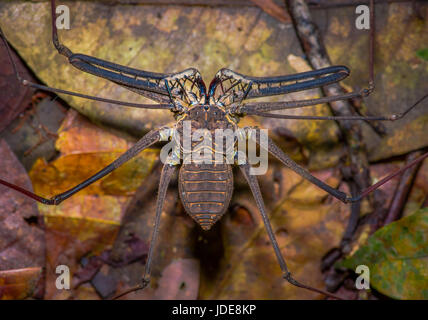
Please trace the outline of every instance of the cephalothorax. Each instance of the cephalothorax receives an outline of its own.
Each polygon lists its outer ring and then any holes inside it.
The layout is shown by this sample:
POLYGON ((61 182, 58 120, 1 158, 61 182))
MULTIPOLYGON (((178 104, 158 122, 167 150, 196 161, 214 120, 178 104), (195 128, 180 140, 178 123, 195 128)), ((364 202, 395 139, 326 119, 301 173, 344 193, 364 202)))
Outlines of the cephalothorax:
MULTIPOLYGON (((250 139, 266 150, 289 168, 341 201, 346 203, 359 201, 363 197, 408 168, 428 157, 427 153, 355 196, 350 196, 331 187, 315 177, 291 159, 268 137, 266 146, 260 143, 261 134, 259 128, 239 128, 238 123, 240 118, 248 114, 287 119, 346 120, 397 120, 405 115, 426 97, 421 99, 402 113, 388 116, 340 116, 336 117, 294 116, 269 113, 273 111, 304 107, 334 101, 367 96, 373 89, 372 73, 369 87, 360 91, 316 99, 285 102, 263 103, 243 103, 249 99, 284 94, 328 85, 340 81, 349 75, 349 69, 344 66, 334 66, 312 71, 290 75, 271 77, 254 77, 243 75, 228 69, 220 69, 207 87, 199 72, 193 68, 170 74, 148 72, 120 65, 82 54, 75 54, 68 48, 59 42, 54 19, 52 19, 53 43, 60 54, 64 55, 73 66, 85 72, 104 78, 157 102, 157 104, 139 104, 96 97, 44 86, 21 79, 15 67, 16 74, 20 83, 39 89, 132 107, 147 109, 167 109, 175 114, 176 123, 150 131, 133 146, 112 163, 76 186, 49 199, 42 197, 20 187, 0 179, 0 183, 16 190, 44 204, 57 205, 80 190, 108 174, 150 146, 160 141, 172 142, 172 148, 166 155, 160 179, 154 228, 144 276, 141 285, 131 291, 144 288, 149 282, 153 250, 158 234, 160 218, 169 182, 174 172, 179 166, 179 191, 184 208, 203 229, 209 229, 226 212, 232 195, 233 187, 232 165, 237 165, 250 186, 285 279, 293 285, 335 297, 329 293, 303 284, 292 278, 280 249, 269 221, 256 176, 251 173, 251 164, 245 159, 239 159, 237 145, 240 140, 250 139), (214 140, 208 145, 201 144, 198 139, 185 142, 187 131, 192 135, 201 130, 211 137, 216 136, 217 129, 234 133, 232 144, 224 144, 214 140), (209 151, 210 156, 208 160, 185 161, 187 157, 201 151, 209 151)), ((52 0, 52 17, 55 18, 55 4, 52 0)), ((7 47, 7 43, 0 29, 0 34, 7 47)), ((205 133, 198 132, 199 136, 203 137, 205 133)))

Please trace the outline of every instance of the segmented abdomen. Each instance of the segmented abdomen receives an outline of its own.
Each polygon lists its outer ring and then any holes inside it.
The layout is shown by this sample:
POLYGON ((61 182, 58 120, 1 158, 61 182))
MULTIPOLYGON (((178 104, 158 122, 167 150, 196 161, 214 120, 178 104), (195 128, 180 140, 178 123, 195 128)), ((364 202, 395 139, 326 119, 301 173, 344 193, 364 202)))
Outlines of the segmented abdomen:
POLYGON ((182 165, 179 174, 179 190, 183 205, 190 216, 205 230, 210 229, 214 223, 220 219, 227 209, 232 195, 233 187, 233 177, 231 165, 225 163, 217 164, 198 164, 192 163, 182 165))

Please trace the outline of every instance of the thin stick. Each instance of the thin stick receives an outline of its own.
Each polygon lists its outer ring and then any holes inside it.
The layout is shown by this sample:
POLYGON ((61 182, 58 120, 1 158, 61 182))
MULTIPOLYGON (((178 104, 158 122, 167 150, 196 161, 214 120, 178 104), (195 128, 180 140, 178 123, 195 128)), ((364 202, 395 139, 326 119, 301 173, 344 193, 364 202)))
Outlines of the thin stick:
POLYGON ((370 31, 369 58, 369 86, 373 88, 374 90, 374 64, 375 42, 375 11, 374 0, 370 0, 370 31))
MULTIPOLYGON (((409 193, 413 184, 414 179, 417 173, 421 163, 419 163, 403 173, 397 186, 394 194, 393 199, 390 205, 388 213, 382 225, 386 225, 400 218, 402 211, 409 193)), ((422 153, 418 151, 409 154, 406 159, 409 163, 422 153)))
POLYGON ((346 202, 352 202, 359 201, 364 197, 378 188, 389 181, 390 180, 398 175, 399 175, 404 172, 408 169, 424 160, 424 159, 428 157, 428 152, 426 152, 426 153, 417 158, 409 163, 403 167, 399 169, 394 172, 373 185, 364 190, 361 194, 355 197, 350 197, 346 199, 346 202))

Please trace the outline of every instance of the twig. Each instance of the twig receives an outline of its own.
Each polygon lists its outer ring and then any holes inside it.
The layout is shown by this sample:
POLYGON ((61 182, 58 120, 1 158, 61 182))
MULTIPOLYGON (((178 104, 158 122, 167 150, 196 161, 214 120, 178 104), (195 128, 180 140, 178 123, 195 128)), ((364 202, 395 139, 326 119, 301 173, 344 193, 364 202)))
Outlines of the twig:
MULTIPOLYGON (((420 164, 413 166, 403 173, 398 184, 396 189, 387 215, 382 225, 386 225, 400 218, 402 214, 402 211, 405 205, 407 197, 410 191, 413 184, 414 179, 421 165, 421 162, 420 164)), ((417 151, 409 154, 406 158, 406 164, 417 158, 423 152, 417 151)))
POLYGON ((250 1, 258 6, 264 11, 273 17, 279 20, 280 22, 287 23, 291 22, 291 19, 284 7, 282 7, 277 4, 272 0, 250 0, 250 1))

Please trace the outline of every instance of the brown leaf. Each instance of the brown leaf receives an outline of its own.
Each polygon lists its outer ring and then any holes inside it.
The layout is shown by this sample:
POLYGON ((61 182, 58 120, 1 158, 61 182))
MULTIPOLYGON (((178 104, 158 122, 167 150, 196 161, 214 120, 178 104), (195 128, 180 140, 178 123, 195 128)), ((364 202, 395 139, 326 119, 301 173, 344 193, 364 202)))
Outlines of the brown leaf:
MULTIPOLYGON (((6 47, 2 41, 0 41, 0 101, 3 101, 0 105, 0 132, 20 113, 31 103, 31 98, 35 90, 29 87, 25 87, 21 85, 15 75, 13 67, 6 50, 6 47)), ((26 68, 18 57, 13 51, 12 56, 21 76, 29 80, 34 80, 26 68)))
MULTIPOLYGON (((39 268, 43 267, 45 262, 44 249, 45 244, 44 233, 38 224, 38 214, 37 207, 33 200, 6 187, 0 185, 0 270, 5 270, 27 268, 39 268)), ((0 157, 2 160, 0 168, 0 177, 5 180, 30 190, 32 189, 30 181, 24 169, 8 146, 5 141, 0 140, 0 157)), ((16 298, 24 296, 28 293, 23 291, 21 296, 15 289, 14 294, 16 298)), ((21 285, 23 290, 27 290, 28 286, 24 285, 24 279, 21 285)), ((7 283, 9 274, 5 273, 4 278, 7 283)))
MULTIPOLYGON (((177 205, 177 189, 172 182, 164 204, 160 225, 158 242, 154 250, 150 286, 143 290, 126 295, 122 299, 174 299, 197 299, 199 286, 199 263, 195 258, 192 248, 194 244, 194 232, 195 224, 188 215, 184 213, 182 207, 177 205), (166 287, 169 282, 169 291, 166 287)), ((118 250, 124 255, 125 254, 123 242, 126 242, 127 234, 135 235, 150 243, 154 225, 156 201, 156 190, 146 201, 141 201, 139 210, 135 206, 131 215, 127 215, 126 223, 122 228, 114 248, 116 259, 120 257, 118 250)), ((140 283, 145 267, 144 263, 134 263, 121 269, 119 284, 116 294, 120 293, 140 283)))
POLYGON ((100 130, 100 128, 91 123, 84 117, 74 110, 70 110, 67 114, 59 130, 59 136, 55 144, 56 148, 60 151, 62 156, 73 154, 91 153, 98 152, 121 152, 131 147, 132 143, 106 130, 100 130))
MULTIPOLYGON (((82 257, 89 255, 97 255, 109 249, 117 235, 124 211, 135 191, 150 171, 157 156, 157 150, 148 150, 139 154, 135 159, 130 161, 103 179, 94 183, 57 206, 51 206, 39 205, 40 210, 43 214, 46 227, 47 247, 47 274, 45 299, 61 299, 77 296, 85 296, 93 293, 84 292, 88 287, 80 287, 76 290, 66 291, 57 289, 55 285, 56 274, 55 269, 57 265, 67 265, 70 269, 71 276, 79 270, 82 257)), ((50 197, 73 187, 110 163, 131 146, 132 142, 94 125, 74 110, 70 110, 59 131, 59 137, 56 144, 60 152, 60 156, 48 164, 42 159, 38 159, 30 172, 36 193, 50 197)))
POLYGON ((194 259, 179 259, 173 261, 165 268, 159 281, 159 285, 155 293, 155 299, 170 300, 194 300, 198 297, 199 285, 199 262, 194 259))

